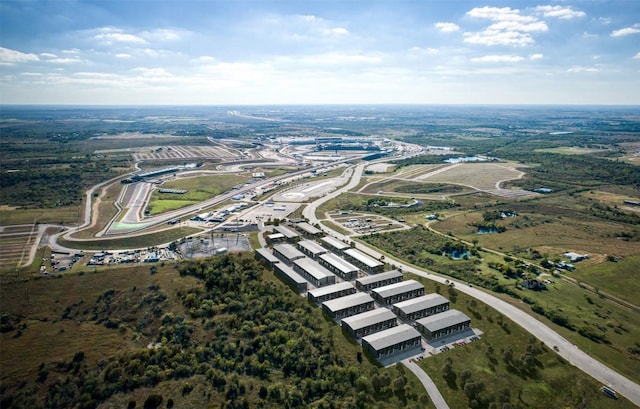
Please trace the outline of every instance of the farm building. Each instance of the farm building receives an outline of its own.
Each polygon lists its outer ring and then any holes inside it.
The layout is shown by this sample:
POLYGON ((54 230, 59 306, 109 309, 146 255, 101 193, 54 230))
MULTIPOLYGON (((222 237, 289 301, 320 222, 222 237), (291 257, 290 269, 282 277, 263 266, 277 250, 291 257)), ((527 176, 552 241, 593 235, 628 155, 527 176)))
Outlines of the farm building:
POLYGON ((421 296, 425 294, 424 287, 423 285, 415 280, 408 280, 382 287, 376 288, 371 291, 371 294, 376 301, 387 305, 396 303, 421 296))
POLYGON ((397 319, 396 315, 386 308, 379 308, 349 317, 343 319, 341 325, 344 330, 355 339, 357 339, 392 327, 397 326, 397 319))
POLYGON ((301 258, 305 258, 305 255, 292 245, 287 243, 283 243, 273 247, 273 255, 285 263, 290 264, 294 261, 301 258))
POLYGON ((255 258, 260 261, 267 266, 272 268, 274 264, 278 263, 279 259, 273 255, 271 251, 269 249, 265 248, 259 248, 261 249, 257 249, 253 252, 255 253, 255 258))
POLYGON ((400 282, 403 280, 403 274, 398 270, 392 270, 390 271, 373 275, 357 279, 356 282, 356 287, 361 291, 368 291, 372 289, 400 282))
POLYGON ((408 321, 413 321, 425 317, 440 313, 449 310, 449 301, 441 295, 437 294, 428 294, 423 296, 400 302, 393 305, 392 309, 401 320, 408 321))
POLYGON ((353 294, 327 301, 323 302, 322 305, 323 312, 327 314, 332 318, 338 320, 374 309, 374 300, 368 294, 359 292, 353 294))
POLYGON ((286 240, 290 242, 296 241, 301 237, 298 233, 291 229, 285 226, 280 225, 273 228, 274 232, 283 234, 285 236, 286 240))
POLYGON ((303 293, 307 291, 308 285, 307 281, 301 276, 297 273, 289 266, 282 263, 278 263, 273 265, 275 275, 279 277, 283 281, 292 288, 299 293, 303 293))
POLYGON ((333 237, 329 236, 325 236, 320 239, 322 245, 332 251, 341 255, 344 250, 350 249, 349 245, 333 237))
POLYGON ((306 222, 301 222, 296 224, 295 223, 295 228, 301 232, 305 237, 311 238, 315 238, 323 236, 324 233, 321 230, 306 222))
POLYGON ((344 251, 344 255, 347 260, 363 270, 371 274, 381 273, 384 269, 384 263, 381 262, 363 253, 356 249, 348 249, 344 251))
POLYGON ((306 257, 295 260, 293 263, 294 270, 300 274, 316 287, 320 287, 336 283, 336 276, 316 262, 306 257))
POLYGON ((419 353, 422 347, 421 342, 421 335, 416 329, 407 324, 403 324, 363 337, 362 340, 363 351, 383 364, 387 363, 395 357, 400 357, 408 356, 419 353))
POLYGON ((297 248, 308 256, 314 259, 316 259, 327 252, 327 250, 314 241, 310 240, 302 240, 297 243, 297 248))
POLYGON ((449 310, 442 313, 420 319, 416 321, 416 325, 420 332, 424 335, 427 340, 434 340, 462 332, 470 329, 470 318, 463 313, 457 310, 449 310))
POLYGON ((312 290, 309 291, 307 295, 308 300, 315 303, 320 303, 353 294, 357 291, 351 283, 345 282, 339 283, 323 287, 312 290))
POLYGON ((355 266, 343 259, 331 253, 320 255, 319 259, 319 263, 326 268, 341 278, 345 280, 352 280, 357 276, 359 269, 355 266))

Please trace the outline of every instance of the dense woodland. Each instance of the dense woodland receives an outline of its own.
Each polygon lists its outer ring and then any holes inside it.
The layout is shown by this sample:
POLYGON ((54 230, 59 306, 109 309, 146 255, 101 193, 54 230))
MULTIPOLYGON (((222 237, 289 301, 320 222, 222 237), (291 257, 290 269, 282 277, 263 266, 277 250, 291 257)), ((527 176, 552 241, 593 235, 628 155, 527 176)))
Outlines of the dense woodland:
MULTIPOLYGON (((58 319, 94 323, 116 331, 133 332, 153 341, 154 347, 121 352, 103 359, 94 366, 85 360, 83 351, 78 351, 71 359, 41 363, 36 380, 29 382, 17 379, 12 382, 3 382, 1 407, 8 408, 93 408, 117 394, 126 394, 141 388, 153 388, 147 399, 163 402, 161 407, 170 407, 184 400, 198 384, 209 391, 203 399, 207 406, 217 408, 281 407, 286 408, 366 408, 405 407, 428 401, 426 395, 416 395, 401 371, 382 370, 371 364, 355 346, 348 351, 337 348, 336 335, 342 337, 335 324, 325 321, 319 311, 280 282, 264 279, 265 274, 272 274, 250 257, 228 255, 200 261, 186 262, 176 267, 180 275, 196 277, 199 284, 178 293, 181 311, 168 311, 167 302, 170 292, 158 286, 127 291, 107 289, 95 300, 69 305, 58 319), (181 391, 174 396, 162 395, 162 383, 181 381, 181 391)), ((3 331, 20 331, 19 318, 7 316, 3 331)), ((128 407, 140 407, 141 402, 131 401, 128 407)))

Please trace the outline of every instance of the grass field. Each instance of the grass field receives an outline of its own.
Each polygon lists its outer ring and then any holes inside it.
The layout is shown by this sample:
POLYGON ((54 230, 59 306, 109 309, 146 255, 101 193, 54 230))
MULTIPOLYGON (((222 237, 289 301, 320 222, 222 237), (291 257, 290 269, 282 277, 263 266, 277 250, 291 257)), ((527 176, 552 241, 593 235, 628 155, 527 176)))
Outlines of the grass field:
POLYGON ((232 188, 234 186, 245 182, 250 179, 250 175, 208 175, 185 178, 181 178, 165 182, 160 188, 173 189, 184 189, 188 192, 184 194, 175 194, 161 193, 157 190, 153 191, 147 208, 151 215, 159 214, 167 211, 174 210, 209 199, 232 188))
POLYGON ((52 223, 56 224, 60 223, 69 224, 73 224, 78 222, 80 215, 80 207, 72 206, 67 207, 48 208, 26 209, 22 208, 12 209, 0 209, 0 225, 4 226, 24 224, 30 224, 36 221, 39 223, 52 223))
MULTIPOLYGON (((505 318, 497 311, 458 292, 455 303, 450 306, 464 312, 472 319, 472 326, 484 332, 479 341, 461 346, 456 346, 451 350, 426 358, 418 363, 431 377, 451 408, 474 407, 471 400, 478 402, 512 402, 512 407, 533 408, 575 408, 579 407, 608 408, 631 408, 635 406, 626 400, 612 401, 599 391, 600 384, 572 366, 536 340, 521 328, 505 318), (456 376, 454 380, 445 380, 442 369, 448 359, 452 360, 451 365, 456 376), (464 387, 466 381, 483 385, 482 391, 470 399, 472 388, 464 387), (512 359, 505 361, 507 349, 511 351, 512 359), (528 352, 534 359, 526 363, 528 352)), ((435 291, 435 284, 428 280, 412 277, 421 280, 425 285, 427 293, 435 291)), ((443 295, 448 296, 446 289, 441 289, 443 295)))
POLYGON ((568 155, 579 155, 593 153, 601 151, 600 149, 587 148, 579 147, 571 147, 565 146, 563 147, 550 148, 540 149, 535 149, 534 152, 539 152, 554 153, 568 155))

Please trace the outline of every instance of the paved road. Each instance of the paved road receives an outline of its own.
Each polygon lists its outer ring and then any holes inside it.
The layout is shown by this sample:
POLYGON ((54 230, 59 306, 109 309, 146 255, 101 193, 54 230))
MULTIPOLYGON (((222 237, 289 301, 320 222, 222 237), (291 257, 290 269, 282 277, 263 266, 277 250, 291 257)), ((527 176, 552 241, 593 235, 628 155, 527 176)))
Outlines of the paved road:
MULTIPOLYGON (((482 290, 457 281, 450 278, 436 275, 395 260, 394 263, 401 269, 440 283, 455 282, 456 289, 481 301, 497 310, 522 327, 551 348, 557 347, 559 355, 578 368, 603 384, 611 387, 636 405, 640 407, 640 385, 623 376, 582 351, 569 341, 539 320, 516 307, 482 290)), ((356 166, 351 182, 345 186, 326 196, 309 204, 303 211, 303 215, 312 223, 318 223, 316 212, 318 206, 359 184, 361 178, 364 165, 356 166)), ((380 258, 383 254, 366 245, 356 242, 356 248, 376 258, 380 258)), ((349 237, 341 234, 320 223, 320 229, 341 240, 351 241, 349 237)))
POLYGON ((424 370, 415 363, 410 359, 401 361, 411 372, 413 372, 422 384, 430 397, 431 400, 437 409, 450 409, 448 405, 434 383, 424 370))

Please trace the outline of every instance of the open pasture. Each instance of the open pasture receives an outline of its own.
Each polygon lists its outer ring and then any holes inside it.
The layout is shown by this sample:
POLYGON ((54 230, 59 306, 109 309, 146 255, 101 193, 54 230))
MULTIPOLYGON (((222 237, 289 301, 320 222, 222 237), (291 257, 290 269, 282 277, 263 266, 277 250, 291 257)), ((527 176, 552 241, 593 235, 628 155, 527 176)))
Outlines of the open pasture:
POLYGON ((587 148, 583 147, 574 146, 568 147, 570 146, 564 146, 560 147, 539 149, 535 149, 534 152, 553 153, 568 155, 579 155, 593 153, 602 151, 602 149, 587 148))

